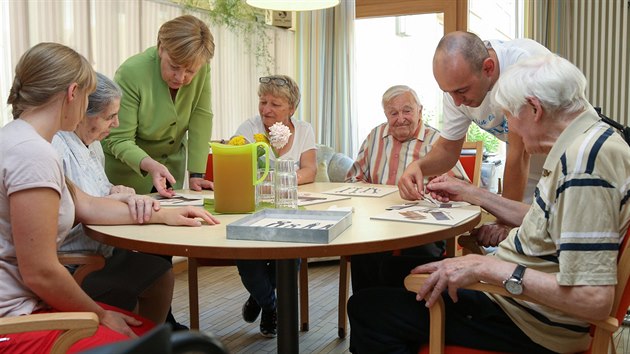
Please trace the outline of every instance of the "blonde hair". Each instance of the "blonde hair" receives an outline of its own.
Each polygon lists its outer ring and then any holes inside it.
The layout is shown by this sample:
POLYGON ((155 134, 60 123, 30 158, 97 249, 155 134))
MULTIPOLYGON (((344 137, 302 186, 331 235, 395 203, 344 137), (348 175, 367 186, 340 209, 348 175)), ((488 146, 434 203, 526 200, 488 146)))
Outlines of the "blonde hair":
POLYGON ((213 36, 206 24, 195 16, 189 15, 185 15, 173 19, 164 23, 160 28, 158 34, 157 46, 164 49, 175 63, 185 66, 192 66, 199 63, 207 63, 213 58, 215 46, 213 36))
POLYGON ((88 93, 94 91, 96 84, 96 74, 87 59, 72 49, 61 44, 44 42, 34 46, 24 53, 17 64, 15 70, 15 77, 6 103, 12 105, 13 117, 18 118, 27 109, 44 105, 50 101, 57 94, 64 91, 73 83, 77 83, 80 89, 84 89, 88 93))
POLYGON ((271 75, 264 78, 267 78, 271 80, 267 83, 259 83, 258 96, 260 97, 267 94, 270 94, 277 97, 285 97, 292 109, 297 109, 300 101, 300 90, 296 82, 290 77, 286 75, 271 75), (279 85, 274 83, 274 79, 283 79, 286 84, 279 85))

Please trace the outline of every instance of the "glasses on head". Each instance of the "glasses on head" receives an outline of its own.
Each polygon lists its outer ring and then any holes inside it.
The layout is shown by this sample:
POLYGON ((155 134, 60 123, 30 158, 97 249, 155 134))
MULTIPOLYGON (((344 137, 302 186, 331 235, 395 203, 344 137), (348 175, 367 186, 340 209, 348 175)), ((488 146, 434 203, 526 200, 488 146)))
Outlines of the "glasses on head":
POLYGON ((267 84, 271 83, 278 86, 283 86, 288 85, 288 81, 287 80, 282 78, 266 77, 260 77, 259 80, 259 82, 263 84, 267 84))

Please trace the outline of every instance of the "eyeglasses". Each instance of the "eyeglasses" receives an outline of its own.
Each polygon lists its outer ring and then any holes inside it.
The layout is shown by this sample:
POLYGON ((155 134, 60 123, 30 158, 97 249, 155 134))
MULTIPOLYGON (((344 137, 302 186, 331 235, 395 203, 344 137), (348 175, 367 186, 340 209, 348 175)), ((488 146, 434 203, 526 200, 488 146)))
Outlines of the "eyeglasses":
POLYGON ((266 77, 260 77, 259 80, 259 82, 263 84, 267 84, 271 83, 277 86, 283 86, 287 85, 288 87, 288 82, 287 80, 282 78, 266 77))

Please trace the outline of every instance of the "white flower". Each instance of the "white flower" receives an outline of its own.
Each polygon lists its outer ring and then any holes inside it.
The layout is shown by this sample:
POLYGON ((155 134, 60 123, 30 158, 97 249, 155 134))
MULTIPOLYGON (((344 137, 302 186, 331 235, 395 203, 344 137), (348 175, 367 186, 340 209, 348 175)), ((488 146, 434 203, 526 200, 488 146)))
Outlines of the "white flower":
POLYGON ((281 122, 277 122, 269 128, 269 137, 270 143, 273 148, 278 150, 283 148, 287 144, 291 134, 289 127, 285 126, 281 122))

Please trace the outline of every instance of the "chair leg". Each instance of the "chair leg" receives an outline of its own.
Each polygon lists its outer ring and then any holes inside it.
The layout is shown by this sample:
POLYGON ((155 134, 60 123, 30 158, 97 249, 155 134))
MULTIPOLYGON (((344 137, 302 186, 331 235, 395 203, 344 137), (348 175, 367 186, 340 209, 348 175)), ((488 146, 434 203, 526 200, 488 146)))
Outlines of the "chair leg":
POLYGON ((450 258, 450 257, 461 256, 461 251, 458 252, 458 245, 456 241, 456 238, 450 238, 446 240, 446 256, 450 258))
POLYGON ((348 256, 341 256, 339 263, 340 267, 339 276, 339 293, 338 316, 338 334, 339 338, 343 339, 346 335, 347 321, 347 309, 346 309, 349 292, 349 274, 350 260, 348 256))
POLYGON ((308 258, 302 258, 300 265, 299 282, 300 304, 300 323, 302 331, 309 331, 309 308, 308 269, 308 258))
POLYGON ((199 313, 198 290, 198 266, 197 259, 189 257, 188 260, 188 283, 189 301, 190 321, 190 325, 191 329, 198 330, 199 328, 199 313))

